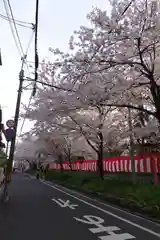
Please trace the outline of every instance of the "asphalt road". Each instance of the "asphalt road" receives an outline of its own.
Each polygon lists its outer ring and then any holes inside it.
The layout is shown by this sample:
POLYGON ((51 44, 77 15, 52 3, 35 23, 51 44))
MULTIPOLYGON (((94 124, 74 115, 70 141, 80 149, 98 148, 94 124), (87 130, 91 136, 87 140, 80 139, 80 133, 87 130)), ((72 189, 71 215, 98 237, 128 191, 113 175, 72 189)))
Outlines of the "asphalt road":
POLYGON ((94 240, 98 239, 105 240, 126 240, 131 239, 144 240, 156 240, 160 239, 160 225, 125 212, 98 201, 56 185, 45 182, 40 182, 35 179, 19 174, 15 174, 10 188, 11 202, 0 206, 0 239, 5 240, 46 240, 50 239, 59 240, 94 240))

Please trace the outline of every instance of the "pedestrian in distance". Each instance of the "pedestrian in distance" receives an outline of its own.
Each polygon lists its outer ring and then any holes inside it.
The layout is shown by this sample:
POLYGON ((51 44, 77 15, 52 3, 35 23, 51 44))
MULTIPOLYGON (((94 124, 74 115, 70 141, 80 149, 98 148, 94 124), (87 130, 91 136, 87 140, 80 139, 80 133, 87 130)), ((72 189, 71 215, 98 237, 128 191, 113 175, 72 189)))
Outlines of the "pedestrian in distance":
POLYGON ((37 181, 39 179, 40 171, 40 169, 38 165, 36 168, 36 175, 37 181))
POLYGON ((45 167, 44 165, 44 173, 45 181, 47 179, 47 175, 49 166, 48 163, 45 167))

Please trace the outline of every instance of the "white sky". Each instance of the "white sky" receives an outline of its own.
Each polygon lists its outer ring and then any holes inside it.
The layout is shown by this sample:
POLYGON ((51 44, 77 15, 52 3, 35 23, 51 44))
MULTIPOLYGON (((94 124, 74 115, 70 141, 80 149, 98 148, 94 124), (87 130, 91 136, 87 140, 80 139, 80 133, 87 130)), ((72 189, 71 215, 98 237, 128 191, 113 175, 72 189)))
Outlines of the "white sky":
MULTIPOLYGON (((49 47, 55 48, 57 47, 64 51, 67 50, 68 41, 74 30, 79 28, 80 25, 87 25, 86 14, 92 10, 92 6, 97 6, 107 10, 108 6, 107 0, 83 0, 79 1, 73 0, 40 0, 39 21, 38 49, 40 58, 47 57, 51 60, 52 54, 48 50, 49 47)), ((18 87, 18 77, 21 66, 20 56, 13 39, 8 21, 4 20, 0 18, 0 46, 2 54, 2 60, 3 66, 0 66, 0 101, 3 111, 3 122, 13 117, 15 109, 17 89, 18 87)), ((15 19, 21 20, 34 23, 35 15, 35 4, 36 0, 10 0, 10 1, 15 19)), ((30 29, 19 27, 17 26, 24 51, 25 51, 32 32, 30 29)), ((30 91, 23 91, 22 103, 27 103, 30 95, 30 91)), ((27 60, 34 61, 33 56, 34 50, 33 45, 34 41, 32 41, 32 45, 29 51, 27 60)), ((3 4, 3 1, 0 1, 0 14, 6 15, 3 4)), ((29 126, 27 120, 22 131, 28 130, 29 126)), ((19 130, 21 126, 21 122, 19 122, 19 130)), ((28 76, 27 72, 24 74, 28 76)))

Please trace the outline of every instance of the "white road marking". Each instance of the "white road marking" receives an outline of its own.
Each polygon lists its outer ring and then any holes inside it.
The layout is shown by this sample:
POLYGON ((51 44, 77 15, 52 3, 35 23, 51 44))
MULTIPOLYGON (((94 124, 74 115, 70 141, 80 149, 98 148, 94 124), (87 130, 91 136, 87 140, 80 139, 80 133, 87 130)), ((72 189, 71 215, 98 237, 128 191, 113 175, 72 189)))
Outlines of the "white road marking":
POLYGON ((110 226, 106 227, 100 226, 102 227, 94 228, 93 228, 88 229, 93 233, 100 233, 106 231, 107 232, 111 232, 121 230, 119 228, 115 226, 110 226))
POLYGON ((138 228, 155 236, 160 238, 160 233, 158 233, 146 228, 131 221, 117 215, 111 212, 101 208, 102 207, 99 207, 86 201, 75 196, 71 194, 48 183, 41 180, 39 181, 45 185, 57 190, 58 191, 59 191, 75 199, 91 207, 96 209, 109 215, 126 223, 138 228))
POLYGON ((99 237, 99 239, 104 240, 125 240, 134 239, 136 238, 131 235, 127 233, 122 233, 124 234, 112 235, 114 234, 111 235, 99 237))
POLYGON ((75 210, 76 206, 77 207, 79 206, 75 204, 70 204, 70 200, 65 201, 59 198, 58 200, 57 200, 53 198, 52 201, 56 202, 58 205, 64 208, 67 207, 73 210, 75 210))
POLYGON ((104 219, 101 218, 96 216, 88 215, 86 215, 82 217, 85 219, 81 219, 76 217, 73 218, 80 222, 91 225, 95 225, 97 227, 95 228, 89 228, 89 232, 90 231, 95 234, 96 233, 107 233, 107 235, 99 237, 100 239, 109 240, 107 239, 123 240, 134 239, 136 238, 132 235, 128 233, 123 233, 117 234, 113 232, 121 230, 119 227, 115 226, 110 226, 106 227, 101 224, 104 223, 104 219), (87 218, 87 222, 86 220, 87 218))
MULTIPOLYGON (((138 218, 151 223, 160 227, 160 224, 149 219, 145 219, 144 217, 137 215, 126 210, 124 210, 112 205, 110 205, 101 201, 90 197, 76 191, 69 189, 68 189, 63 186, 60 187, 65 190, 70 192, 70 193, 78 195, 90 200, 95 202, 99 204, 115 210, 126 214, 130 216, 132 216, 136 218, 138 218)), ((56 185, 55 183, 54 185, 58 187, 57 183, 56 185)))

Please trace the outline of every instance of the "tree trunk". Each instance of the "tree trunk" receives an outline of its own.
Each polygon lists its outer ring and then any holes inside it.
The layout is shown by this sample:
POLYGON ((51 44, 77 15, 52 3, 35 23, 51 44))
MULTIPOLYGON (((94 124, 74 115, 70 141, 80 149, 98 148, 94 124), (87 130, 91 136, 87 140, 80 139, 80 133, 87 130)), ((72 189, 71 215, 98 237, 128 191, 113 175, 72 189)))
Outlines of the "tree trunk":
POLYGON ((103 161, 103 136, 102 132, 98 132, 100 133, 98 134, 100 139, 99 147, 99 151, 97 153, 98 157, 97 164, 99 175, 102 181, 103 179, 104 181, 104 176, 103 161))
POLYGON ((72 164, 70 156, 69 155, 69 159, 68 159, 70 170, 73 171, 72 166, 72 164))
POLYGON ((70 171, 73 171, 72 166, 71 162, 70 164, 69 162, 70 171))
POLYGON ((84 161, 85 160, 80 160, 80 169, 82 172, 82 165, 84 161))
POLYGON ((153 81, 151 85, 150 91, 152 95, 156 110, 156 117, 160 125, 160 87, 153 81))
POLYGON ((132 109, 128 108, 128 122, 130 134, 130 145, 129 143, 130 147, 130 152, 129 150, 130 154, 131 169, 132 173, 132 183, 135 184, 136 182, 136 172, 135 167, 134 152, 134 147, 133 134, 132 121, 131 114, 131 110, 132 109))
POLYGON ((60 170, 62 174, 63 172, 63 161, 62 156, 63 155, 59 154, 58 159, 60 166, 60 170))

